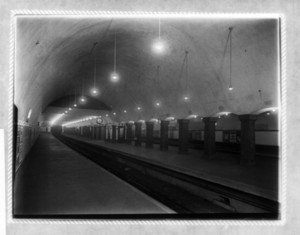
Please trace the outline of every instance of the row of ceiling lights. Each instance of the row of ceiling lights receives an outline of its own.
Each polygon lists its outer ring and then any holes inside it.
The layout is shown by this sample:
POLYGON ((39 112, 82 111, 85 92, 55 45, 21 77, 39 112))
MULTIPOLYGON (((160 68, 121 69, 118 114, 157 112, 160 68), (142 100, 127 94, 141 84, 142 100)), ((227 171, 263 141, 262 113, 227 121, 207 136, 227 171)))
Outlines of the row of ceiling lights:
MULTIPOLYGON (((159 18, 158 25, 158 37, 154 42, 152 46, 153 53, 160 54, 160 55, 164 53, 166 49, 166 45, 164 40, 161 39, 161 22, 159 18)), ((116 34, 115 32, 114 45, 114 70, 111 74, 110 77, 110 81, 115 83, 119 81, 120 77, 118 73, 117 72, 117 62, 116 58, 117 50, 116 42, 117 42, 116 34)), ((96 56, 94 53, 94 84, 92 88, 90 89, 90 93, 92 96, 96 96, 100 95, 100 91, 96 86, 96 56)), ((80 102, 81 104, 85 104, 87 102, 87 98, 84 96, 84 92, 82 90, 82 95, 80 98, 80 102)), ((154 102, 156 107, 160 107, 162 103, 160 102, 162 101, 158 100, 154 102)), ((183 100, 187 103, 190 99, 188 95, 184 95, 183 100)), ((94 45, 93 49, 95 49, 98 43, 94 43, 94 45)), ((139 107, 138 110, 140 109, 139 107)))
MULTIPOLYGON (((74 121, 73 121, 63 124, 63 126, 66 126, 76 124, 82 122, 91 120, 95 119, 102 118, 102 116, 90 116, 88 117, 74 121)), ((52 125, 61 118, 64 114, 64 113, 56 116, 51 123, 51 125, 52 125)), ((203 118, 197 115, 191 115, 187 118, 191 119, 195 119, 200 118, 202 121, 203 119, 203 118)), ((229 112, 225 112, 221 115, 217 117, 220 118, 228 116, 232 113, 229 112)), ((149 121, 157 122, 161 121, 160 120, 153 118, 149 121)), ((173 117, 168 117, 170 118, 166 118, 170 121, 177 120, 173 117)), ((277 108, 272 108, 271 110, 272 112, 276 112, 277 108)), ((268 115, 272 114, 269 112, 264 113, 267 115, 268 115)), ((117 115, 116 112, 113 112, 114 117, 115 116, 117 115)), ((109 117, 109 114, 105 114, 105 117, 109 117)), ((141 122, 145 122, 145 120, 138 120, 141 122)), ((127 113, 127 109, 122 112, 127 113)), ((134 121, 129 121, 129 123, 134 123, 134 121)), ((138 108, 140 108, 139 106, 138 108)))
MULTIPOLYGON (((85 118, 73 121, 63 124, 63 126, 67 126, 75 124, 82 122, 93 120, 95 120, 103 117, 101 116, 88 116, 90 117, 85 117, 85 118)), ((195 119, 199 117, 198 115, 191 115, 190 114, 189 119, 195 119)), ((168 117, 167 119, 168 121, 172 121, 177 120, 173 117, 168 117)), ((149 121, 154 122, 158 122, 161 120, 154 118, 153 118, 149 121)), ((145 120, 140 120, 137 122, 141 122, 145 123, 145 120)), ((228 116, 230 114, 229 112, 224 114, 226 116, 228 116)), ((106 117, 109 117, 109 114, 105 114, 106 117)), ((134 121, 129 121, 129 123, 134 123, 134 121)), ((114 115, 116 115, 115 111, 113 114, 114 115)), ((200 117, 201 120, 204 118, 200 117)), ((218 117, 221 118, 221 116, 218 117)), ((125 109, 124 111, 126 111, 125 109)), ((122 121, 121 123, 123 123, 122 121)))
MULTIPOLYGON (((88 121, 95 120, 100 118, 101 120, 102 116, 90 116, 85 118, 73 121, 63 124, 63 126, 67 126, 76 124, 82 122, 88 121)), ((202 119, 204 118, 197 115, 191 115, 190 114, 189 119, 195 119, 200 118, 200 120, 204 120, 202 119)), ((226 112, 222 115, 218 116, 218 118, 226 117, 230 115, 232 113, 228 112, 226 112)), ((158 119, 153 118, 149 121, 154 122, 156 122, 157 123, 161 121, 158 119)), ((54 121, 53 119, 53 123, 60 119, 62 115, 58 115, 54 121)), ((166 118, 170 121, 175 121, 177 120, 173 117, 168 117, 170 118, 166 118)), ((137 121, 140 122, 145 123, 145 120, 141 120, 137 121)), ((275 112, 276 112, 276 109, 274 108, 270 111, 275 112)), ((264 113, 267 115, 268 115, 272 114, 269 112, 264 113)), ((129 121, 129 123, 134 123, 134 121, 129 121)), ((107 117, 109 117, 109 115, 107 114, 104 115, 107 117)), ((113 113, 113 115, 116 115, 116 113, 113 113)), ((214 124, 217 125, 217 123, 214 124)), ((126 111, 125 109, 124 112, 126 111)), ((120 122, 123 123, 125 122, 120 122)))
MULTIPOLYGON (((157 54, 163 54, 165 50, 166 46, 164 41, 161 38, 161 23, 159 18, 158 27, 158 39, 155 40, 152 46, 153 52, 157 54)), ((110 78, 111 82, 118 82, 120 78, 119 74, 117 72, 117 65, 116 60, 117 46, 116 48, 117 42, 116 33, 115 31, 114 46, 114 70, 111 74, 110 78)), ((233 91, 232 82, 232 35, 231 37, 233 27, 230 27, 228 37, 229 37, 230 57, 230 72, 229 91, 233 91)), ((90 93, 92 96, 96 96, 100 95, 100 91, 96 86, 96 56, 94 53, 94 86, 90 89, 90 93)), ((82 90, 82 95, 79 99, 79 103, 83 105, 87 103, 87 99, 84 95, 83 91, 82 90)), ((161 107, 162 103, 160 100, 156 100, 154 104, 155 107, 161 107)), ((183 95, 183 99, 185 102, 189 102, 191 98, 187 95, 183 95)), ((188 51, 186 51, 184 62, 187 70, 187 61, 188 51)), ((69 113, 68 112, 72 110, 71 106, 62 114, 62 116, 69 113)), ((137 111, 141 111, 142 110, 141 106, 137 106, 137 111)), ((73 105, 74 108, 78 107, 77 106, 76 101, 73 105)), ((97 43, 94 43, 94 50, 96 47, 97 43)), ((186 93, 188 93, 188 89, 186 86, 186 93)), ((127 113, 127 110, 124 110, 124 113, 127 113)), ((113 115, 115 116, 116 114, 114 111, 113 115)), ((186 71, 186 77, 188 72, 186 71)))

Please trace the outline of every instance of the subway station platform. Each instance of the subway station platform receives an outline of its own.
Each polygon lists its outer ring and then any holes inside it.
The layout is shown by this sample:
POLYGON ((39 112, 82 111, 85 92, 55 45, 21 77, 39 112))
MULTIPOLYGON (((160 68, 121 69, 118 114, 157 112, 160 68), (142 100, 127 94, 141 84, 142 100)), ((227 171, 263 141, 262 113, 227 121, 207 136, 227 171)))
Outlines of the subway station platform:
POLYGON ((211 160, 204 157, 203 150, 195 149, 189 149, 189 152, 184 154, 178 152, 178 148, 176 147, 169 146, 167 151, 159 151, 159 145, 154 145, 153 149, 146 148, 143 143, 141 147, 123 143, 116 143, 106 142, 102 140, 96 140, 84 137, 79 137, 71 135, 65 135, 65 136, 92 144, 124 154, 133 158, 137 158, 140 160, 168 168, 212 182, 226 186, 269 199, 271 200, 278 201, 279 194, 278 179, 280 172, 280 159, 273 157, 256 156, 256 165, 247 166, 239 164, 239 155, 230 153, 217 152, 211 160))
POLYGON ((85 214, 89 215, 98 214, 158 214, 175 213, 174 211, 125 182, 115 176, 62 143, 49 133, 41 133, 37 141, 19 169, 15 177, 14 186, 14 213, 16 216, 63 215, 81 215, 85 214))

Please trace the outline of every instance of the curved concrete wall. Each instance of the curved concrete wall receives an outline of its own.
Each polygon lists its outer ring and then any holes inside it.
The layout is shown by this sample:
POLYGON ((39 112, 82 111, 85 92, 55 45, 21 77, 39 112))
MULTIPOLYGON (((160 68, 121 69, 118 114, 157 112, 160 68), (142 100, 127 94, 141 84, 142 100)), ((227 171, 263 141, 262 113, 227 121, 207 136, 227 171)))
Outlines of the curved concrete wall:
MULTIPOLYGON (((110 107, 117 113, 115 121, 124 121, 162 117, 170 115, 180 119, 192 113, 204 116, 209 116, 221 111, 229 111, 238 114, 251 113, 263 107, 277 106, 278 21, 274 19, 161 19, 161 36, 169 47, 164 55, 155 55, 151 50, 151 44, 158 36, 158 19, 134 19, 72 18, 19 17, 17 21, 16 70, 15 102, 19 110, 19 116, 21 120, 25 119, 29 109, 33 110, 31 121, 34 123, 51 102, 65 95, 80 91, 84 82, 84 93, 87 94, 93 83, 94 63, 93 56, 96 55, 96 83, 101 90, 101 95, 97 98, 110 107), (119 83, 113 84, 108 80, 113 67, 114 39, 115 31, 117 39, 117 70, 121 77, 119 83), (230 25, 234 27, 232 33, 232 83, 234 90, 229 92, 229 60, 228 29, 230 25), (156 100, 161 100, 161 107, 156 109, 154 104, 156 100), (183 96, 188 93, 190 102, 183 102, 183 96), (188 62, 184 64, 185 51, 188 51, 188 62), (94 42, 99 43, 91 54, 94 42), (142 107, 141 111, 137 111, 137 106, 142 107), (188 66, 188 75, 184 70, 188 66), (125 115, 124 109, 129 110, 125 115), (160 66, 159 73, 156 66, 160 66)), ((68 120, 74 119, 70 113, 68 120)))

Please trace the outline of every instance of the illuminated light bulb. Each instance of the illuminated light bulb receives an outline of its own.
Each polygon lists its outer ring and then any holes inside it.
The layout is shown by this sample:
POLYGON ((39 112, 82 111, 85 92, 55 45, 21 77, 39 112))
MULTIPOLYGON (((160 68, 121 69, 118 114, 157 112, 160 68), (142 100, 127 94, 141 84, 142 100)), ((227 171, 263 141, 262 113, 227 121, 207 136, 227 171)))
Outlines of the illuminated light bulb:
POLYGON ((71 111, 72 109, 70 106, 69 110, 71 111))
POLYGON ((85 104, 87 102, 87 98, 85 96, 81 96, 79 99, 79 101, 81 104, 85 104))
POLYGON ((65 112, 66 113, 68 113, 67 109, 65 112))
POLYGON ((156 106, 160 106, 160 102, 156 102, 156 106))
POLYGON ((108 117, 110 115, 107 114, 104 116, 108 117))
POLYGON ((232 91, 233 89, 234 88, 230 86, 228 89, 230 90, 228 91, 232 91))
POLYGON ((113 114, 114 115, 116 115, 115 111, 113 114))
POLYGON ((72 106, 77 107, 77 104, 76 103, 72 106))
POLYGON ((164 42, 161 40, 157 40, 153 43, 152 47, 153 51, 157 54, 163 54, 165 51, 165 47, 166 49, 164 42))
POLYGON ((272 112, 275 112, 276 110, 277 109, 272 109, 272 112))
POLYGON ((269 111, 267 114, 268 115, 270 115, 269 111))
POLYGON ((137 110, 141 110, 141 107, 137 107, 137 110))
POLYGON ((124 113, 127 113, 127 110, 124 110, 124 113))
POLYGON ((92 96, 96 96, 100 93, 98 89, 95 87, 93 87, 90 91, 90 92, 92 96))
POLYGON ((114 71, 111 75, 111 80, 112 82, 116 82, 119 81, 119 75, 115 72, 114 71))
POLYGON ((189 97, 188 96, 184 96, 184 101, 188 101, 189 99, 189 97))

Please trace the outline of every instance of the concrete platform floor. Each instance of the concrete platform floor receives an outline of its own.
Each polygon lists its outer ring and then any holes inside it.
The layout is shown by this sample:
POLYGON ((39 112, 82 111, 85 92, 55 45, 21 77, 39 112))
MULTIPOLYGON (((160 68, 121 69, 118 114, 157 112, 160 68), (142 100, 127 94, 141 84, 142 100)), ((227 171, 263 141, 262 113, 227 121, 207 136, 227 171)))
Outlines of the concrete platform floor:
POLYGON ((159 151, 159 145, 154 145, 153 149, 145 148, 144 144, 138 147, 122 143, 110 143, 99 140, 93 140, 88 138, 65 135, 67 136, 94 144, 99 146, 117 151, 132 157, 140 159, 182 172, 213 182, 217 183, 247 192, 273 200, 278 201, 279 191, 278 183, 279 183, 280 163, 279 159, 268 157, 257 157, 257 163, 253 166, 243 166, 239 164, 239 156, 235 154, 217 152, 213 159, 209 159, 205 158, 202 150, 189 149, 187 154, 178 154, 178 148, 169 146, 169 151, 159 151))
POLYGON ((41 134, 33 148, 16 174, 14 188, 14 213, 17 215, 33 215, 78 214, 144 214, 175 213, 175 212, 108 172, 63 144, 50 134, 41 134))

